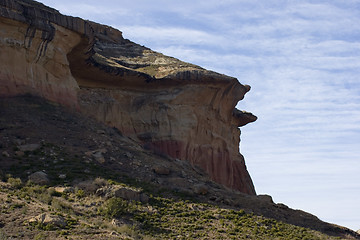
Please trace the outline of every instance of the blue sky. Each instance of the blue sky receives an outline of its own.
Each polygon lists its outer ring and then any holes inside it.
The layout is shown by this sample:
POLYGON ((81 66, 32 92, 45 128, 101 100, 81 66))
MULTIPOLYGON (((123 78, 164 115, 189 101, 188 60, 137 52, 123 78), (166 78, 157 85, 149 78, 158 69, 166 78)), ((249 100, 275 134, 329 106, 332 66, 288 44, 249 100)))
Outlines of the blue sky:
POLYGON ((83 0, 71 1, 41 0, 44 4, 54 7, 64 14, 78 16, 115 27, 123 32, 124 37, 163 53, 239 79, 240 83, 252 85, 252 89, 238 105, 238 108, 253 112, 259 120, 242 128, 241 143, 241 151, 244 155, 258 194, 270 194, 276 202, 282 202, 295 209, 302 209, 317 215, 320 219, 348 227, 354 230, 360 229, 360 30, 360 0, 333 1, 315 0, 294 1, 290 0, 210 0, 204 1, 134 0, 130 1, 120 0, 83 0))

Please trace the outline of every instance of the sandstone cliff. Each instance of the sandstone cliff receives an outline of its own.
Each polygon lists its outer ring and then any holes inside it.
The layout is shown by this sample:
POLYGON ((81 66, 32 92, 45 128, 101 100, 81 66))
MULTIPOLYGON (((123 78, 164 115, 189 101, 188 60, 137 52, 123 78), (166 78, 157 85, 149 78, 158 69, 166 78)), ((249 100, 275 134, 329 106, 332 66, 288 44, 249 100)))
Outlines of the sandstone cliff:
POLYGON ((58 11, 31 0, 0 0, 0 96, 12 96, 30 93, 78 110, 120 130, 123 134, 137 141, 146 148, 171 157, 188 161, 194 166, 202 168, 213 180, 226 186, 254 196, 255 191, 250 177, 246 169, 244 158, 239 152, 240 127, 256 120, 255 115, 235 109, 237 103, 251 87, 239 83, 237 79, 213 72, 191 64, 158 53, 123 38, 121 32, 113 28, 77 18, 61 15, 58 11))

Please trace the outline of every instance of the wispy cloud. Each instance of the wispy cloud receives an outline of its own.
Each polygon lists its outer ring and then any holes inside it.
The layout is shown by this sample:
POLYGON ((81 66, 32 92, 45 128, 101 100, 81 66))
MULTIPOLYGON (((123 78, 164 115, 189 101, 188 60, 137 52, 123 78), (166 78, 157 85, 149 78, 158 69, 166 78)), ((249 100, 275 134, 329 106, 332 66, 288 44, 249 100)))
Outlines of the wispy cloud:
POLYGON ((157 45, 160 46, 168 46, 172 44, 181 45, 198 45, 203 47, 216 45, 223 37, 219 36, 215 36, 210 34, 206 32, 195 29, 191 29, 183 27, 159 27, 137 26, 115 26, 124 32, 124 37, 131 39, 136 38, 141 41, 152 42, 158 42, 157 45))

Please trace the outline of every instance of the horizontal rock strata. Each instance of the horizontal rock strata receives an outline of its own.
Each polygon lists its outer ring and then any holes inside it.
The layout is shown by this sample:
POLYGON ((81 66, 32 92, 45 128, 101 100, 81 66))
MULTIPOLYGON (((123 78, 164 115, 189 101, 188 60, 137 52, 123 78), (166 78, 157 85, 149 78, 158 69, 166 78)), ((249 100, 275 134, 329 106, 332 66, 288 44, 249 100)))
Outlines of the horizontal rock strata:
POLYGON ((250 90, 249 86, 240 84, 236 78, 225 76, 153 51, 123 38, 121 32, 110 27, 73 17, 61 15, 58 11, 31 0, 0 0, 0 96, 12 96, 30 93, 76 109, 109 125, 117 128, 125 135, 137 141, 146 148, 165 155, 190 162, 194 166, 202 168, 213 180, 233 189, 253 195, 255 191, 250 177, 246 169, 244 158, 239 152, 240 127, 256 120, 255 115, 235 109, 236 104, 250 90))

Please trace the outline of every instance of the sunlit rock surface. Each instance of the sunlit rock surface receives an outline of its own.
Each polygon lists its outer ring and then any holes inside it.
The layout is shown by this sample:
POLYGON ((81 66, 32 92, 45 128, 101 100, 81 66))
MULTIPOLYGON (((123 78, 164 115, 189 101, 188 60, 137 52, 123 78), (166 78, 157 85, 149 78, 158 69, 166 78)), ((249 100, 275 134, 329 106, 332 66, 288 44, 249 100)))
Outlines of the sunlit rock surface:
POLYGON ((228 187, 251 195, 255 194, 254 186, 246 168, 243 156, 239 152, 240 127, 256 120, 255 116, 250 113, 235 109, 236 105, 250 89, 250 86, 240 84, 236 78, 225 76, 153 51, 123 38, 121 32, 110 27, 73 17, 61 15, 58 11, 31 0, 0 0, 0 96, 12 96, 26 94, 37 95, 80 111, 118 129, 124 134, 157 153, 190 162, 195 167, 199 167, 209 175, 211 179, 228 187))

